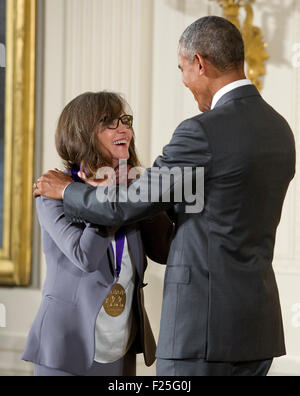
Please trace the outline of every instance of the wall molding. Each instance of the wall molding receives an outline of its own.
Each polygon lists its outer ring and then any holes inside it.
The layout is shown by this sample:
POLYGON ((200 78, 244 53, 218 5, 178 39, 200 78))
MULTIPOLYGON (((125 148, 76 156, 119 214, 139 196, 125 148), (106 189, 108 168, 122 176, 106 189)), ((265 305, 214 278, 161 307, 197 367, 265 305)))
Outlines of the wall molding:
POLYGON ((286 356, 281 358, 275 359, 274 360, 273 364, 270 371, 270 376, 299 376, 300 372, 300 357, 290 355, 292 356, 286 356))
POLYGON ((22 361, 21 358, 25 348, 27 335, 19 334, 5 333, 4 331, 0 331, 0 376, 6 376, 4 375, 15 376, 31 376, 33 373, 33 365, 30 363, 22 361))

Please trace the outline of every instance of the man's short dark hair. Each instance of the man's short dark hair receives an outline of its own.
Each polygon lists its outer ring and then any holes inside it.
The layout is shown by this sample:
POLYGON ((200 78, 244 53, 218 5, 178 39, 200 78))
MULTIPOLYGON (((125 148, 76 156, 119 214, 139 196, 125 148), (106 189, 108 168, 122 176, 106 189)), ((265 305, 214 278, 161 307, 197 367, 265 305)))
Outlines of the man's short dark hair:
POLYGON ((241 34, 237 27, 227 20, 217 16, 209 16, 197 20, 186 29, 180 39, 180 53, 192 62, 194 58, 195 54, 199 54, 208 60, 217 68, 221 71, 225 71, 240 67, 243 63, 245 59, 245 55, 244 42, 241 34))

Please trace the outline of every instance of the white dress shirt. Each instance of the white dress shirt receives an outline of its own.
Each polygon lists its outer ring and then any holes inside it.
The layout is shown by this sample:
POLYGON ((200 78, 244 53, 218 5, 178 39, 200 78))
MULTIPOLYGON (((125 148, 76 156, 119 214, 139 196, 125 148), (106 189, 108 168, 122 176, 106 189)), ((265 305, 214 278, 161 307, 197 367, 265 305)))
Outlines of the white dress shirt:
POLYGON ((227 85, 222 88, 214 95, 211 107, 211 109, 212 111, 215 107, 217 103, 224 95, 237 88, 248 85, 252 85, 252 82, 248 79, 243 79, 234 82, 227 85))
MULTIPOLYGON (((127 238, 125 238, 124 250, 123 254, 121 271, 118 283, 123 286, 126 291, 126 304, 124 312, 119 317, 112 317, 107 314, 102 306, 96 322, 95 331, 95 355, 94 360, 99 363, 112 363, 124 357, 129 350, 135 337, 133 333, 135 330, 132 307, 135 285, 135 268, 133 265, 128 247, 127 238)), ((112 242, 115 260, 116 260, 116 244, 114 238, 112 242)))

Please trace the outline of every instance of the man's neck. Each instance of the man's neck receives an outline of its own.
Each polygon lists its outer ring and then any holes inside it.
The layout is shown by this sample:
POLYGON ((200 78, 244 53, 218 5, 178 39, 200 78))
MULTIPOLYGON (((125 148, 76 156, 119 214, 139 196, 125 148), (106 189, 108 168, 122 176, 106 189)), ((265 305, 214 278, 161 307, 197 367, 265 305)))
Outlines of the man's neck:
POLYGON ((234 71, 227 74, 223 74, 218 78, 215 79, 213 85, 212 83, 211 92, 211 98, 213 98, 216 93, 224 87, 230 84, 240 80, 247 79, 247 78, 244 72, 238 71, 234 71))

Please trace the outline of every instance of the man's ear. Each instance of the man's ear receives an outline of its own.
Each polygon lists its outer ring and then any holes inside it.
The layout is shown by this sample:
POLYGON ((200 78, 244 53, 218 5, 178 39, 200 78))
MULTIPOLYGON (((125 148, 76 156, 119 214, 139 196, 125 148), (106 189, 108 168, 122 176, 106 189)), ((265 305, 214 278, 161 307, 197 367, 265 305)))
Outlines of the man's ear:
POLYGON ((197 64, 200 75, 204 75, 206 72, 207 66, 205 58, 199 54, 195 54, 195 56, 194 60, 197 64))

